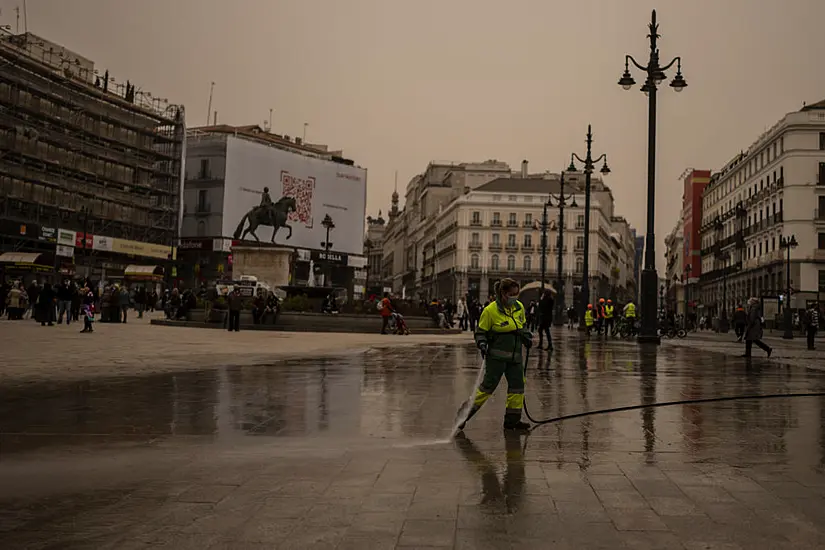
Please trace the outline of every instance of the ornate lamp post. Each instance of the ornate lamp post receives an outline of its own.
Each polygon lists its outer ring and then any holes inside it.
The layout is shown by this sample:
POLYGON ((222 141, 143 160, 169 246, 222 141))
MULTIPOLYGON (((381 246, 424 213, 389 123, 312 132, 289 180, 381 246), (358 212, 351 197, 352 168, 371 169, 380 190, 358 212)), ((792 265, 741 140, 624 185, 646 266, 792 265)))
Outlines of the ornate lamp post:
POLYGON ((574 194, 565 195, 565 172, 562 170, 560 178, 560 190, 558 195, 549 194, 547 202, 545 204, 545 213, 547 206, 552 207, 552 201, 555 200, 559 209, 557 245, 558 248, 556 282, 555 286, 557 293, 555 302, 556 308, 556 312, 554 316, 554 325, 561 326, 565 324, 563 316, 566 309, 565 302, 563 265, 564 251, 564 209, 570 200, 569 205, 574 208, 578 206, 575 200, 574 194))
MULTIPOLYGON (((594 164, 603 160, 604 163, 600 171, 603 175, 608 175, 611 171, 607 164, 607 155, 603 154, 593 160, 591 151, 593 139, 591 125, 588 125, 586 140, 587 147, 584 160, 575 153, 571 154, 571 161, 568 172, 576 172, 575 160, 577 160, 584 165, 585 185, 584 227, 583 274, 578 315, 579 320, 583 320, 587 304, 590 302, 589 290, 589 243, 590 221, 591 189, 591 178, 594 168, 594 164)), ((579 323, 579 330, 587 330, 584 323, 579 323)))
POLYGON ((646 230, 644 268, 641 275, 641 327, 638 339, 640 343, 659 343, 656 319, 656 290, 658 278, 655 265, 655 163, 657 98, 658 88, 666 78, 665 72, 676 63, 678 71, 670 85, 678 93, 688 85, 681 74, 681 58, 677 56, 664 66, 660 65, 657 41, 659 37, 656 11, 653 9, 648 36, 650 43, 649 61, 646 66, 640 64, 630 55, 625 55, 625 70, 618 84, 628 91, 636 82, 629 71, 629 62, 645 74, 645 82, 641 89, 649 98, 648 124, 647 225, 646 230))
POLYGON ((787 250, 786 277, 786 294, 784 302, 784 315, 783 320, 784 328, 783 339, 793 339, 793 313, 790 306, 791 292, 791 276, 790 272, 791 264, 791 250, 799 245, 794 234, 789 237, 780 237, 779 248, 787 250))

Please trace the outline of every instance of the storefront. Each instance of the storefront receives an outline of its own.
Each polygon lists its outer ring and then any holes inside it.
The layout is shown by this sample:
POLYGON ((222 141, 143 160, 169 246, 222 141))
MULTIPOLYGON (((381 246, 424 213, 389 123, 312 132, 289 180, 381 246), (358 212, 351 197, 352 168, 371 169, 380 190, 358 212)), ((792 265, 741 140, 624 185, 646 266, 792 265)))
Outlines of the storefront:
POLYGON ((0 280, 21 280, 26 283, 29 282, 40 274, 54 273, 55 265, 55 258, 54 254, 43 252, 44 253, 32 252, 5 252, 0 255, 0 280))

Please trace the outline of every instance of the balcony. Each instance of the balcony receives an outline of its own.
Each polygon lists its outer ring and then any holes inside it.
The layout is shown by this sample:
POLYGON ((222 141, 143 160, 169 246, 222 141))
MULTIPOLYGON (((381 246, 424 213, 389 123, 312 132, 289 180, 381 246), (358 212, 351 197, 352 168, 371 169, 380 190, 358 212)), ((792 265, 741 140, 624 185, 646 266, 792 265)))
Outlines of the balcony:
POLYGON ((773 219, 774 223, 779 223, 783 222, 783 212, 779 212, 773 215, 773 219))
POLYGON ((532 219, 530 220, 524 220, 522 224, 522 227, 527 228, 532 228, 534 223, 532 219))
POLYGON ((483 247, 481 242, 475 241, 471 241, 468 246, 469 251, 470 250, 481 250, 483 247))
POLYGON ((529 244, 523 244, 521 247, 521 251, 524 252, 530 253, 535 251, 535 245, 529 244))
POLYGON ((209 215, 211 212, 211 203, 200 203, 196 205, 195 211, 195 215, 200 216, 209 215))
POLYGON ((472 227, 480 227, 482 226, 482 222, 479 220, 471 220, 469 224, 471 228, 472 227))
POLYGON ((517 228, 519 226, 517 220, 509 220, 507 224, 507 227, 513 228, 517 228))
POLYGON ((491 221, 490 226, 493 227, 502 227, 502 223, 500 219, 498 220, 495 219, 491 221))
POLYGON ((500 252, 502 249, 502 245, 499 243, 491 243, 488 247, 489 250, 492 251, 500 252))
POLYGON ((505 246, 505 250, 508 252, 517 252, 519 248, 517 244, 515 243, 509 243, 505 246))

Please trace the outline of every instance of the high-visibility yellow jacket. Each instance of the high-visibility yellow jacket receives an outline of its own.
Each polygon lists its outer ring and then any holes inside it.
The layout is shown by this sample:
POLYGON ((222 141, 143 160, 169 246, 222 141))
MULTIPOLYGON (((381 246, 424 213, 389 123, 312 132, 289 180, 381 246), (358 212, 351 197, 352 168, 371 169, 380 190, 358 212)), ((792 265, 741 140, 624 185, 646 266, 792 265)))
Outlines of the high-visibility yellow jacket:
POLYGON ((607 319, 612 319, 614 314, 614 306, 612 305, 605 305, 604 310, 604 317, 607 319))
POLYGON ((585 311, 585 325, 588 327, 593 326, 594 322, 594 317, 592 308, 585 311))
POLYGON ((635 318, 636 316, 636 308, 634 303, 631 302, 626 305, 625 316, 627 318, 635 318))
POLYGON ((474 336, 478 345, 483 342, 487 344, 489 358, 507 361, 521 361, 521 348, 526 338, 532 340, 532 336, 529 331, 525 331, 526 320, 524 307, 518 300, 514 306, 509 307, 498 300, 489 304, 482 312, 474 336))

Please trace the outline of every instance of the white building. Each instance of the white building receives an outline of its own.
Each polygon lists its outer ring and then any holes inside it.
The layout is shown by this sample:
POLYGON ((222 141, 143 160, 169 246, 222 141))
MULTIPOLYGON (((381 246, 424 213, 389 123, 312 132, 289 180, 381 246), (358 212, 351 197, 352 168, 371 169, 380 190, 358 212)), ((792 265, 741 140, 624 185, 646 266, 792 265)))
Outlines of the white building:
POLYGON ((791 251, 790 279, 793 293, 791 307, 805 307, 807 301, 816 299, 818 292, 825 292, 825 100, 786 115, 744 152, 737 155, 712 177, 703 194, 701 236, 702 277, 701 286, 702 303, 713 315, 719 315, 723 301, 728 312, 751 296, 782 296, 786 287, 786 251, 780 250, 780 238, 794 236, 799 245, 791 251))
MULTIPOLYGON (((520 173, 512 174, 506 164, 489 161, 476 164, 430 165, 424 174, 413 178, 407 188, 407 203, 403 211, 398 210, 397 194, 393 198, 393 207, 384 240, 384 278, 395 294, 409 298, 460 297, 466 294, 484 299, 491 293, 494 282, 503 277, 514 278, 523 284, 541 280, 541 231, 538 227, 549 192, 557 196, 561 188, 558 174, 528 175, 525 161, 520 173), (443 169, 441 178, 431 175, 443 169)), ((591 298, 602 296, 623 299, 636 293, 633 270, 635 245, 629 224, 622 218, 615 216, 612 192, 595 176, 592 181, 592 202, 590 236, 590 276, 591 298)), ((584 258, 584 174, 572 173, 565 176, 565 193, 574 196, 576 205, 565 206, 563 269, 568 304, 582 277, 584 258)), ((557 276, 558 232, 559 209, 554 206, 548 209, 548 221, 553 224, 547 235, 546 282, 551 283, 557 276)))

